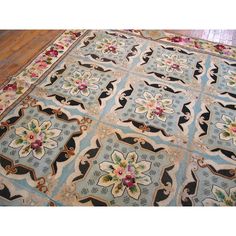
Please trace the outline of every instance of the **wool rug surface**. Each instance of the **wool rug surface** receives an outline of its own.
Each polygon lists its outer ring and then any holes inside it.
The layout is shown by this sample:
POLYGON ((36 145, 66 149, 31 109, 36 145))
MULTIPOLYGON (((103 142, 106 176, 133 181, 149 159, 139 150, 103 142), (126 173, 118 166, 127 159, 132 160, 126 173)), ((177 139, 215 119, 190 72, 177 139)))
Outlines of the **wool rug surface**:
POLYGON ((21 71, 0 87, 0 205, 13 206, 88 206, 236 206, 236 48, 193 38, 167 33, 163 31, 133 30, 77 30, 64 32, 21 71))

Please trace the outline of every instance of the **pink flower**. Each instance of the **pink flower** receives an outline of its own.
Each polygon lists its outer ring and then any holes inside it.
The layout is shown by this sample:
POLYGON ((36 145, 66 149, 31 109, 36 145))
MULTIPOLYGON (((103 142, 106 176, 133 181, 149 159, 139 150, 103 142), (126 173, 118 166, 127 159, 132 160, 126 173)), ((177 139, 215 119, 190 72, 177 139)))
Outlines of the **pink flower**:
POLYGON ((230 130, 234 133, 236 133, 236 127, 235 126, 233 127, 234 126, 230 127, 230 130))
POLYGON ((46 53, 45 53, 47 56, 56 57, 58 56, 58 51, 54 49, 49 49, 51 50, 46 51, 46 53))
POLYGON ((155 100, 151 100, 147 102, 146 105, 149 109, 151 109, 155 107, 156 103, 156 101, 155 100))
POLYGON ((31 148, 36 150, 40 148, 42 145, 42 141, 40 140, 36 140, 35 142, 31 143, 31 148))
POLYGON ((183 42, 183 38, 181 37, 176 36, 169 39, 171 40, 169 41, 174 42, 183 42))
POLYGON ((109 51, 113 53, 116 53, 117 52, 117 48, 115 46, 111 45, 110 45, 107 47, 108 51, 109 51))
POLYGON ((172 37, 168 39, 172 42, 181 43, 186 43, 190 41, 190 39, 189 38, 185 38, 178 36, 174 36, 176 37, 172 37))
POLYGON ((201 48, 200 42, 199 44, 197 41, 194 41, 194 46, 199 49, 201 48))
POLYGON ((32 143, 36 140, 36 136, 35 136, 34 132, 29 132, 26 137, 27 141, 31 143, 32 143))
POLYGON ((222 51, 226 49, 226 47, 225 46, 221 44, 218 44, 214 46, 218 51, 222 51))
POLYGON ((156 115, 161 116, 162 115, 164 111, 162 107, 156 107, 156 110, 154 112, 156 115))
POLYGON ((42 61, 38 61, 36 62, 37 64, 38 69, 42 70, 46 68, 48 65, 45 61, 41 60, 42 61))
POLYGON ((30 77, 33 78, 37 78, 38 76, 36 73, 32 72, 31 74, 30 72, 30 77))
POLYGON ((83 90, 82 91, 86 89, 87 89, 88 85, 85 81, 78 80, 76 83, 78 84, 78 85, 79 90, 83 90))
POLYGON ((125 170, 124 168, 120 167, 118 167, 118 168, 114 170, 114 174, 116 174, 118 176, 122 176, 124 174, 125 170))
POLYGON ((122 181, 124 186, 128 187, 129 188, 134 186, 135 184, 135 178, 131 175, 127 174, 123 180, 122 181))
POLYGON ((180 65, 179 67, 179 65, 174 63, 174 64, 171 65, 172 68, 178 70, 179 70, 180 65))
POLYGON ((3 90, 4 92, 15 91, 17 90, 17 84, 15 83, 11 84, 9 84, 4 87, 3 90))

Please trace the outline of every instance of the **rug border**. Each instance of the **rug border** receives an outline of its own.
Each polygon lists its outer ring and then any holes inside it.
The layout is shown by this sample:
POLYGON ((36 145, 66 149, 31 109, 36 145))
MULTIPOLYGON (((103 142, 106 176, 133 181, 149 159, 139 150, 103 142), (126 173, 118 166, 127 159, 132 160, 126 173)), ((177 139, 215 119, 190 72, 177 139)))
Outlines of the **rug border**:
MULTIPOLYGON (((161 38, 154 39, 150 37, 146 37, 140 34, 136 34, 127 30, 112 30, 114 31, 127 34, 133 36, 148 40, 155 42, 159 42, 164 43, 171 45, 178 46, 178 47, 204 54, 206 54, 217 57, 222 58, 228 60, 235 61, 236 59, 236 54, 234 58, 233 56, 222 55, 216 52, 212 52, 204 50, 205 49, 200 49, 185 45, 179 44, 175 42, 172 42, 166 41, 163 39, 167 37, 159 37, 161 38)), ((158 30, 156 31, 161 31, 167 34, 175 36, 181 36, 186 37, 192 39, 199 40, 215 45, 219 44, 227 46, 235 50, 236 50, 236 46, 224 44, 225 43, 219 43, 203 39, 194 37, 189 37, 185 35, 181 34, 176 34, 167 32, 164 30, 158 30)), ((143 30, 138 30, 141 31, 143 30)), ((154 29, 153 31, 155 31, 154 29)))
MULTIPOLYGON (((86 36, 90 31, 91 30, 77 30, 81 32, 81 35, 69 45, 65 52, 58 59, 52 63, 48 69, 44 71, 34 83, 30 84, 29 88, 20 96, 13 101, 9 106, 4 109, 2 113, 0 113, 0 120, 4 119, 4 118, 10 111, 13 108, 23 100, 38 84, 39 83, 53 70, 64 58, 77 44, 76 43, 78 42, 86 36)), ((71 30, 65 30, 64 32, 52 40, 45 48, 26 64, 22 67, 22 69, 18 71, 15 75, 10 77, 7 82, 3 87, 0 87, 1 91, 5 85, 6 86, 11 80, 12 79, 17 76, 32 63, 33 63, 35 59, 45 52, 45 50, 56 42, 61 36, 67 32, 75 32, 71 30)))
POLYGON ((206 39, 202 39, 197 37, 184 35, 183 33, 179 33, 167 32, 166 30, 162 30, 166 33, 169 34, 177 35, 190 38, 203 41, 210 43, 217 44, 221 44, 229 47, 234 48, 236 49, 236 45, 231 45, 224 43, 216 42, 206 39))

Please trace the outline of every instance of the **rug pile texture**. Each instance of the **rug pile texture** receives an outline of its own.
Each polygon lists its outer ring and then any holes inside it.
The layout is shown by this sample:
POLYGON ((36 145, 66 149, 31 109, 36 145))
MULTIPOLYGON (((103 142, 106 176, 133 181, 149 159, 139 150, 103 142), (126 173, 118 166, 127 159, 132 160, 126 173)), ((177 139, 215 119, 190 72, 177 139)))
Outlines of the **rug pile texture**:
POLYGON ((64 32, 21 71, 0 87, 0 205, 13 206, 201 206, 236 206, 236 48, 234 47, 159 31, 137 30, 75 30, 64 32))

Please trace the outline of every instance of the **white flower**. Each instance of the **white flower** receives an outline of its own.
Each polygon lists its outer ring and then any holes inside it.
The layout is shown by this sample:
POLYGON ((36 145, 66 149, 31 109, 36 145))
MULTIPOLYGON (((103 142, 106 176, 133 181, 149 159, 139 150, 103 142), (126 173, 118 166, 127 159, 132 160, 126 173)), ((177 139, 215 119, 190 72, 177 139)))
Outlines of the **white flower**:
POLYGON ((70 90, 71 95, 75 96, 76 95, 79 93, 80 93, 84 96, 89 96, 90 92, 90 90, 95 90, 99 88, 99 87, 97 84, 100 78, 92 77, 90 72, 86 72, 82 74, 76 71, 72 76, 68 77, 65 78, 65 82, 62 87, 63 89, 70 90))
POLYGON ((166 114, 170 114, 175 112, 174 111, 172 108, 168 107, 169 106, 172 104, 172 100, 170 99, 162 99, 162 94, 156 94, 154 98, 153 95, 148 92, 144 92, 143 95, 145 99, 141 98, 137 98, 135 101, 138 105, 135 110, 136 113, 147 113, 146 117, 150 120, 155 118, 156 116, 159 120, 164 121, 167 119, 166 114))
POLYGON ((135 199, 138 199, 141 193, 140 189, 139 184, 144 185, 148 185, 151 183, 151 179, 148 175, 142 174, 150 169, 151 163, 147 161, 143 161, 137 162, 138 158, 137 154, 135 152, 131 152, 127 154, 125 159, 123 153, 118 151, 114 151, 111 156, 113 162, 103 162, 99 165, 101 170, 108 174, 101 176, 99 180, 98 185, 106 187, 113 185, 112 192, 113 196, 116 197, 122 196, 125 190, 126 189, 129 196, 135 199))
POLYGON ((161 58, 157 58, 157 67, 164 68, 166 68, 167 73, 168 72, 172 72, 183 73, 183 69, 187 68, 187 64, 186 66, 187 61, 186 59, 182 59, 178 57, 178 56, 174 54, 175 55, 169 55, 163 54, 161 58))
POLYGON ((115 39, 113 40, 106 38, 105 37, 102 41, 98 41, 96 44, 96 49, 100 51, 104 54, 116 54, 120 51, 122 51, 122 47, 125 45, 124 42, 119 41, 115 39))
POLYGON ((52 149, 56 147, 57 147, 57 142, 52 139, 53 138, 58 136, 61 132, 61 130, 55 129, 49 129, 51 125, 50 121, 44 121, 40 127, 39 124, 37 120, 36 119, 32 119, 28 124, 28 129, 21 127, 16 128, 16 133, 19 137, 11 142, 9 146, 14 148, 18 148, 21 147, 19 154, 20 157, 24 157, 28 156, 31 151, 33 152, 33 156, 37 158, 38 159, 42 159, 42 158, 45 153, 44 147, 45 148, 52 149))

